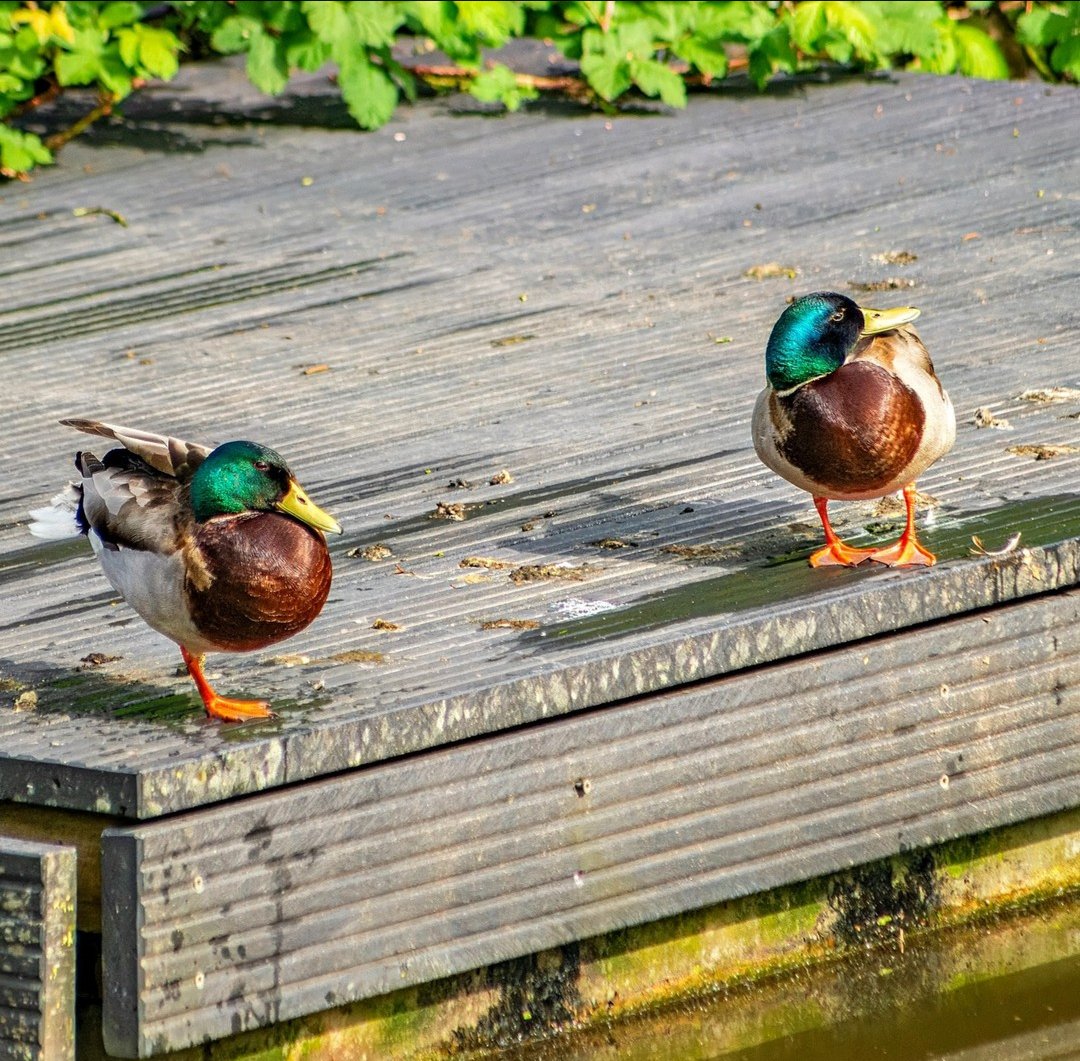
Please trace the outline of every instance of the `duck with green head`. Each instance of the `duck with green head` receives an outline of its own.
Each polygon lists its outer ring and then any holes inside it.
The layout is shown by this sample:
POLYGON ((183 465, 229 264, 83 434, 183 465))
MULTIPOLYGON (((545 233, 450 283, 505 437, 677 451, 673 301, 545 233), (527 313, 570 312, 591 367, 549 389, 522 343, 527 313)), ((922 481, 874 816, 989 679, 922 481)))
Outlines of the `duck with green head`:
POLYGON ((267 702, 231 699, 216 693, 203 674, 203 655, 212 651, 251 651, 271 645, 304 629, 321 612, 331 585, 331 564, 323 532, 341 533, 339 523, 309 499, 279 454, 255 442, 232 441, 213 449, 173 438, 89 420, 65 420, 65 425, 122 443, 99 458, 84 450, 75 457, 81 480, 54 500, 52 507, 34 511, 31 532, 43 538, 86 534, 112 586, 153 629, 176 641, 209 715, 231 722, 272 715, 267 702))
POLYGON ((823 525, 827 545, 810 556, 811 566, 856 565, 868 559, 892 566, 933 564, 936 558, 917 541, 914 518, 917 478, 952 447, 956 435, 953 405, 936 376, 929 355, 911 324, 919 315, 917 308, 868 309, 841 294, 820 291, 794 300, 775 323, 766 348, 767 385, 757 400, 751 424, 757 456, 772 470, 812 496, 823 525), (835 535, 827 515, 827 501, 876 498, 902 490, 906 508, 906 526, 898 542, 885 548, 861 549, 848 546, 835 535))

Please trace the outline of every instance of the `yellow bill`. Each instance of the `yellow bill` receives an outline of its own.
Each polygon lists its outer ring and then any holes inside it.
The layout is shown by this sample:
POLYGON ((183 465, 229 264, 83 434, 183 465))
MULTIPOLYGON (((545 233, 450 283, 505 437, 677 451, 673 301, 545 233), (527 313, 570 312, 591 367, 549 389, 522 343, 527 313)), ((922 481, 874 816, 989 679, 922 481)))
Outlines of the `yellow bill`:
POLYGON ((305 492, 295 480, 291 480, 289 490, 275 505, 278 509, 317 529, 330 533, 341 534, 343 529, 335 519, 311 501, 305 492))
POLYGON ((913 307, 901 307, 883 310, 859 307, 865 319, 862 335, 873 335, 894 329, 913 322, 920 314, 920 310, 913 307))

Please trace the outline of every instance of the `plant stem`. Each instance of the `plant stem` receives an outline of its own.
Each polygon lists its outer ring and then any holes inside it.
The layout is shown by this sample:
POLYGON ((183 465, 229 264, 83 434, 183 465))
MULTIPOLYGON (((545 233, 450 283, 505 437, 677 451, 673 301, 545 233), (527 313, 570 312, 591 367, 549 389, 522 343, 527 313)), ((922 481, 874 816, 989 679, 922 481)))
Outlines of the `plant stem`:
POLYGON ((111 94, 106 94, 101 97, 98 105, 67 129, 61 131, 46 139, 45 144, 52 151, 58 150, 83 132, 92 124, 101 118, 110 115, 116 103, 116 97, 111 94))

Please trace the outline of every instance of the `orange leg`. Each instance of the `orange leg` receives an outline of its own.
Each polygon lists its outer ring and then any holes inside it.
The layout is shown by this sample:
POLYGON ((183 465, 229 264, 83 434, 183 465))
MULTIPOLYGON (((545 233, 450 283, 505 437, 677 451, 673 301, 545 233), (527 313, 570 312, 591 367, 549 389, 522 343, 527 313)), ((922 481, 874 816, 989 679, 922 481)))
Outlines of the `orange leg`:
POLYGON ((830 524, 827 513, 828 498, 814 497, 814 503, 822 523, 826 541, 826 546, 811 555, 809 562, 812 567, 831 566, 855 566, 870 558, 875 550, 854 548, 845 544, 837 537, 830 524))
POLYGON ((242 722, 250 719, 275 717, 266 701, 250 701, 234 699, 221 696, 211 687, 203 672, 202 665, 203 657, 189 652, 181 645, 181 652, 190 675, 196 685, 208 715, 228 722, 242 722))
POLYGON ((919 565, 930 566, 936 563, 936 557, 917 542, 915 526, 915 506, 916 492, 915 483, 904 486, 903 493, 906 510, 906 521, 905 528, 898 542, 891 546, 874 550, 869 559, 891 566, 900 566, 919 565))

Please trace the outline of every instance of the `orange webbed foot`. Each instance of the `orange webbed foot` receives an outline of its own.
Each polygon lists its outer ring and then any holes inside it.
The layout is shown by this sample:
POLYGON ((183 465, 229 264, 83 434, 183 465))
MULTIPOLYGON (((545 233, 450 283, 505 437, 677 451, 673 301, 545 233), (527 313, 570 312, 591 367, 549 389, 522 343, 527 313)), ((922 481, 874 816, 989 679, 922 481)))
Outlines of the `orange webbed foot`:
POLYGON ((204 705, 209 716, 228 722, 241 722, 253 719, 276 717, 270 709, 269 703, 265 701, 235 699, 221 696, 215 693, 210 699, 204 698, 204 705))
POLYGON ((892 545, 871 551, 869 559, 892 567, 903 566, 933 566, 936 562, 936 556, 926 549, 914 537, 902 538, 892 545))
POLYGON ((905 528, 899 540, 891 546, 873 550, 869 559, 892 567, 903 566, 933 566, 937 558, 917 541, 915 526, 915 510, 917 494, 914 482, 904 487, 903 492, 906 515, 905 528))
POLYGON ((874 550, 855 548, 847 545, 838 538, 831 526, 827 511, 828 499, 821 497, 814 497, 814 503, 821 520, 826 541, 826 546, 811 555, 809 559, 809 565, 815 568, 826 566, 855 566, 872 557, 874 550))
POLYGON ((856 566, 869 559, 874 558, 875 550, 850 547, 837 539, 812 554, 809 559, 809 565, 815 568, 826 566, 856 566))
POLYGON ((201 656, 192 654, 181 645, 181 651, 189 673, 196 685, 208 715, 226 722, 242 722, 254 719, 276 718, 266 701, 241 700, 221 696, 213 689, 203 672, 201 656))

